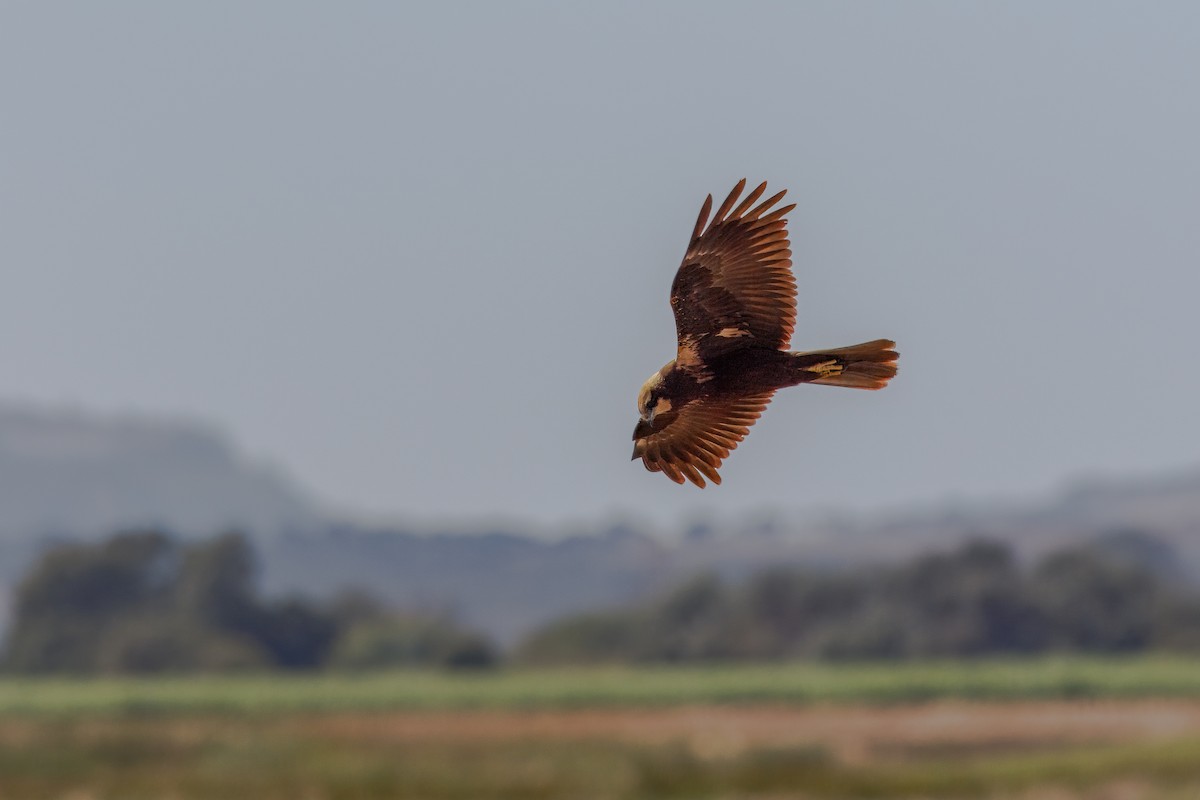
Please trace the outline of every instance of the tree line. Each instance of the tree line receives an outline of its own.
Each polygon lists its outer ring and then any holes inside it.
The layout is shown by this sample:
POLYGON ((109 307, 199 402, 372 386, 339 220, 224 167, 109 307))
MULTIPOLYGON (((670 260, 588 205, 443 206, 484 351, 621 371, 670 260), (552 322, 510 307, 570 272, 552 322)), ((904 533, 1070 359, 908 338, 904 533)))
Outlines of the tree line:
MULTIPOLYGON (((910 659, 1056 652, 1119 653, 1149 650, 1200 651, 1200 592, 1174 571, 1175 558, 1166 546, 1138 532, 1123 532, 1056 552, 1024 565, 1004 543, 977 540, 950 551, 924 555, 901 564, 834 571, 788 566, 767 569, 739 582, 701 574, 646 602, 614 610, 571 615, 536 630, 506 656, 515 664, 630 663, 802 659, 910 659)), ((43 555, 18 586, 0 664, 9 671, 28 673, 125 673, 292 669, 371 669, 395 667, 486 667, 500 663, 500 651, 484 634, 465 628, 446 615, 396 610, 358 592, 323 601, 302 597, 263 598, 256 589, 255 555, 245 536, 234 533, 187 544, 158 531, 121 533, 103 542, 59 545, 43 555)))
POLYGON ((728 583, 712 575, 699 575, 655 600, 632 608, 576 615, 543 628, 524 641, 514 657, 528 663, 665 662, 800 659, 890 659, 951 658, 1056 652, 1117 653, 1151 650, 1200 651, 1200 593, 1174 572, 1174 561, 1166 546, 1145 535, 1127 530, 1051 554, 1024 567, 1007 545, 992 541, 972 541, 953 551, 920 556, 906 563, 830 573, 794 567, 770 568, 741 583, 728 583))
POLYGON ((348 593, 323 603, 302 596, 265 600, 257 591, 254 551, 243 534, 230 533, 197 543, 184 543, 158 531, 120 533, 103 542, 59 545, 48 552, 36 563, 17 589, 1 662, 8 671, 27 673, 126 673, 335 668, 362 669, 390 666, 488 666, 497 659, 489 640, 454 623, 444 615, 405 613, 387 608, 365 594, 348 593))

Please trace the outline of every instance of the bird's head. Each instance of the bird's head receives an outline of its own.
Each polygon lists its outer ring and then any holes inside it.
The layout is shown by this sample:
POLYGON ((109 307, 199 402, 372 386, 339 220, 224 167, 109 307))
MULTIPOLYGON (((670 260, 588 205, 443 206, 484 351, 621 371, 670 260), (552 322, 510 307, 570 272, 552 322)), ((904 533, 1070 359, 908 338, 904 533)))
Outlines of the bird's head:
POLYGON ((671 409, 671 400, 662 394, 664 374, 674 365, 669 364, 652 375, 643 385, 638 396, 638 411, 642 420, 652 424, 655 416, 671 409))

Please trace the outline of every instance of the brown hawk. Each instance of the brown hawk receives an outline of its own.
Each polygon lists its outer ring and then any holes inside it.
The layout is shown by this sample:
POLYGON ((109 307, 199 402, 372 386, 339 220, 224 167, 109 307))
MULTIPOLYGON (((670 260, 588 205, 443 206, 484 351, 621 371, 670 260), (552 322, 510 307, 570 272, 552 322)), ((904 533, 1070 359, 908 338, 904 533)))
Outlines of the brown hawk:
POLYGON ((764 182, 738 202, 746 184, 742 179, 710 220, 712 195, 704 203, 683 260, 672 284, 671 301, 677 328, 677 355, 643 384, 637 402, 640 419, 634 430, 634 460, 640 457, 648 470, 664 473, 678 484, 688 480, 703 489, 706 478, 720 485, 719 466, 746 435, 778 389, 804 383, 880 390, 897 373, 895 343, 885 338, 847 347, 808 352, 789 351, 796 313, 796 289, 785 217, 795 206, 775 207, 787 192, 782 191, 758 204, 768 185, 764 182))

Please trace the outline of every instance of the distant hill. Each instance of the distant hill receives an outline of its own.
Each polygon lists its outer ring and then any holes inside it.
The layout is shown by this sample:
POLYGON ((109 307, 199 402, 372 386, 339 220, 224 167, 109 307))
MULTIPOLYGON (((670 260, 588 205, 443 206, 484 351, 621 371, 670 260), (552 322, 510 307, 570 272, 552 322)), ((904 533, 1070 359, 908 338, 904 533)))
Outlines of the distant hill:
POLYGON ((1082 483, 1045 501, 1020 504, 965 506, 860 518, 797 521, 801 517, 723 527, 696 525, 680 537, 665 538, 623 527, 555 541, 511 533, 424 534, 340 526, 321 533, 278 537, 263 544, 266 589, 272 593, 295 591, 326 595, 358 584, 398 604, 454 611, 463 620, 509 644, 539 624, 571 612, 629 604, 667 589, 688 576, 710 571, 735 580, 770 566, 802 564, 820 570, 877 562, 892 562, 980 537, 1006 542, 1027 559, 1086 541, 1178 580, 1200 580, 1200 471, 1141 480, 1082 483))
POLYGON ((597 534, 550 540, 503 532, 428 534, 389 530, 370 530, 342 524, 325 532, 279 536, 260 543, 264 589, 269 594, 299 593, 327 597, 345 589, 362 588, 401 607, 453 614, 458 620, 480 628, 502 643, 511 643, 537 625, 564 614, 596 608, 608 608, 641 599, 671 578, 673 569, 672 550, 648 534, 617 528, 597 534))
POLYGON ((1115 478, 1083 482, 1041 500, 952 504, 869 515, 784 515, 770 521, 698 524, 676 537, 624 527, 600 528, 588 535, 537 537, 521 531, 465 530, 448 533, 382 528, 329 520, 319 506, 278 470, 248 461, 219 432, 196 424, 0 407, 0 622, 9 590, 47 540, 95 537, 129 526, 154 525, 185 536, 207 535, 238 526, 255 537, 266 592, 328 595, 353 587, 367 590, 397 604, 449 611, 509 644, 539 624, 568 613, 629 603, 663 590, 687 576, 708 570, 735 579, 770 565, 799 564, 822 568, 895 560, 981 536, 1006 541, 1028 558, 1086 539, 1106 536, 1112 547, 1166 567, 1186 581, 1200 579, 1200 469, 1132 480, 1115 478), (1145 545, 1145 534, 1163 545, 1145 545))
POLYGON ((133 416, 103 417, 76 412, 0 406, 0 542, 18 543, 48 537, 93 537, 107 534, 120 527, 160 524, 182 535, 207 535, 230 525, 265 533, 314 524, 322 518, 314 503, 279 470, 246 460, 219 432, 196 423, 149 420, 133 416))
POLYGON ((1200 579, 1200 467, 1135 478, 1108 477, 1075 481, 1062 490, 1039 500, 1014 499, 1003 503, 961 503, 906 512, 896 512, 832 524, 817 524, 810 533, 820 542, 818 549, 843 557, 873 553, 884 559, 906 556, 915 550, 937 547, 965 538, 984 536, 1007 542, 1029 557, 1090 537, 1132 532, 1146 533, 1169 544, 1180 560, 1180 568, 1194 579, 1200 579))

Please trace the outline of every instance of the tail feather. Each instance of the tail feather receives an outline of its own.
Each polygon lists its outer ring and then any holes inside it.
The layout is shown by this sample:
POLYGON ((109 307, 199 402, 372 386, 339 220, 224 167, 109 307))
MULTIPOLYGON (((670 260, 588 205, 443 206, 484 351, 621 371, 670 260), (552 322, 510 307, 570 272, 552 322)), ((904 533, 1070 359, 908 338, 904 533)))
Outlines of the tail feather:
POLYGON ((897 373, 896 363, 899 354, 894 350, 896 344, 887 338, 845 347, 819 351, 795 353, 796 358, 803 359, 802 369, 820 375, 808 382, 819 384, 871 390, 882 389, 897 373))

